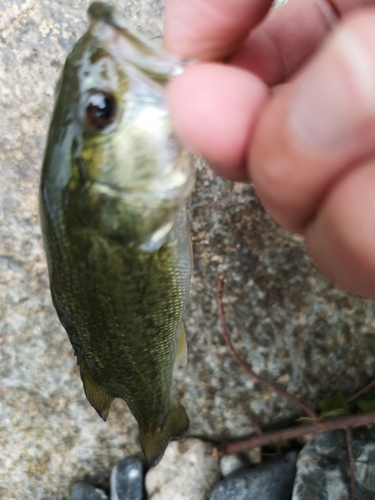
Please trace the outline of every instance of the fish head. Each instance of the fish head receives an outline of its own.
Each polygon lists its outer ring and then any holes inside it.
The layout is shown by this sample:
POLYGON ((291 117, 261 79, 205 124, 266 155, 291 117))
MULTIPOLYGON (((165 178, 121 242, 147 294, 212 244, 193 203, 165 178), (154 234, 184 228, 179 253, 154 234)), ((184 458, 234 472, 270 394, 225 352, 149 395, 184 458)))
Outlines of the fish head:
POLYGON ((78 42, 67 59, 57 91, 57 99, 45 155, 42 183, 54 183, 58 196, 62 196, 65 201, 77 195, 78 187, 81 198, 89 202, 92 213, 96 212, 101 230, 126 234, 127 242, 153 249, 161 245, 193 188, 194 178, 191 156, 180 144, 174 133, 165 102, 165 88, 171 77, 181 71, 182 65, 180 60, 128 29, 124 19, 110 6, 95 1, 89 8, 91 23, 87 32, 78 42))

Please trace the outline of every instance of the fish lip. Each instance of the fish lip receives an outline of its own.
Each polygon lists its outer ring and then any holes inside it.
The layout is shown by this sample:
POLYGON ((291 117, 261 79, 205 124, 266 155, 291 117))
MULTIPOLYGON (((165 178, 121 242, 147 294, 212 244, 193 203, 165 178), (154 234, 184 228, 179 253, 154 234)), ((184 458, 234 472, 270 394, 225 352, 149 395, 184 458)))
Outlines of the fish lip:
POLYGON ((128 30, 128 26, 125 17, 118 13, 114 6, 100 1, 93 1, 89 6, 87 12, 90 21, 103 21, 107 23, 112 25, 120 30, 128 30))
POLYGON ((91 29, 96 37, 111 55, 119 60, 132 64, 137 67, 156 76, 167 83, 172 77, 180 74, 184 71, 185 67, 195 63, 197 61, 190 59, 183 59, 165 50, 162 46, 158 46, 138 32, 130 28, 125 18, 118 13, 114 7, 101 2, 94 2, 89 6, 88 15, 91 22, 91 29))

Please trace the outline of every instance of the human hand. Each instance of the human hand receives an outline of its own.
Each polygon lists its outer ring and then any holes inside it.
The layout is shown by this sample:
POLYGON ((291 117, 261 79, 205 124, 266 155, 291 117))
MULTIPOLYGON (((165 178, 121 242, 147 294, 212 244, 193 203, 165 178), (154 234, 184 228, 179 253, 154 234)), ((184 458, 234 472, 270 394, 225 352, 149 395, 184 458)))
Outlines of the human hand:
POLYGON ((294 0, 270 12, 264 20, 272 2, 268 0, 166 0, 165 43, 168 50, 179 55, 206 61, 191 67, 172 81, 168 90, 168 104, 177 133, 188 148, 206 157, 216 172, 233 181, 252 181, 266 208, 281 225, 304 236, 310 256, 324 272, 339 285, 355 293, 375 299, 375 0, 294 0))

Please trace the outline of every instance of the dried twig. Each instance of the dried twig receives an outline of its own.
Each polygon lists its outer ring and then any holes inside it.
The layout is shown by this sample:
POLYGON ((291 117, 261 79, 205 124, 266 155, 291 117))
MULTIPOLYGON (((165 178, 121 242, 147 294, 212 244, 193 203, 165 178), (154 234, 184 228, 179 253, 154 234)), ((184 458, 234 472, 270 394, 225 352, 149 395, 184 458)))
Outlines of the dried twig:
POLYGON ((256 380, 270 389, 274 392, 290 401, 293 404, 298 406, 310 417, 315 419, 318 418, 315 412, 307 405, 298 399, 272 383, 255 373, 250 366, 245 363, 239 356, 235 350, 226 327, 225 315, 222 298, 223 298, 224 280, 221 275, 218 279, 217 300, 220 324, 225 341, 233 357, 238 364, 252 377, 256 379, 256 380))
POLYGON ((357 392, 348 397, 347 400, 350 403, 357 399, 366 393, 371 389, 375 387, 375 379, 374 379, 364 387, 357 392))
POLYGON ((214 447, 214 452, 216 456, 221 456, 234 453, 239 453, 253 448, 277 443, 284 440, 293 439, 309 434, 318 434, 340 429, 354 428, 375 423, 375 412, 363 413, 365 414, 348 415, 317 422, 295 426, 289 428, 271 432, 266 432, 260 435, 256 435, 251 438, 238 441, 223 443, 214 447))
POLYGON ((349 458, 350 472, 350 500, 355 500, 355 464, 353 454, 353 449, 352 438, 351 429, 352 428, 348 427, 345 429, 346 433, 346 439, 349 458))

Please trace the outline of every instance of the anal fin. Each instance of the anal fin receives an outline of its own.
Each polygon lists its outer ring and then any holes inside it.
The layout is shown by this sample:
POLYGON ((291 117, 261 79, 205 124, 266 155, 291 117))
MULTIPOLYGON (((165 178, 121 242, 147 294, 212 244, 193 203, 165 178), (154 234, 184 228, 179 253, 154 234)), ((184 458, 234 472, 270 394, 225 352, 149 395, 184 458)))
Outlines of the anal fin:
POLYGON ((187 363, 187 346, 184 328, 182 325, 181 329, 177 351, 175 363, 180 365, 184 367, 187 363))
POLYGON ((105 392, 96 384, 88 373, 80 366, 81 377, 83 384, 85 393, 88 400, 93 407, 97 412, 101 418, 105 421, 107 420, 111 404, 115 398, 109 395, 105 392))

